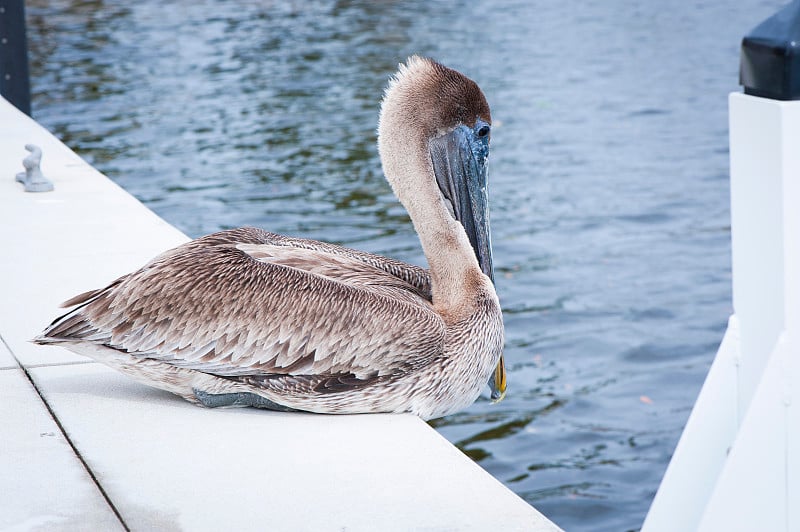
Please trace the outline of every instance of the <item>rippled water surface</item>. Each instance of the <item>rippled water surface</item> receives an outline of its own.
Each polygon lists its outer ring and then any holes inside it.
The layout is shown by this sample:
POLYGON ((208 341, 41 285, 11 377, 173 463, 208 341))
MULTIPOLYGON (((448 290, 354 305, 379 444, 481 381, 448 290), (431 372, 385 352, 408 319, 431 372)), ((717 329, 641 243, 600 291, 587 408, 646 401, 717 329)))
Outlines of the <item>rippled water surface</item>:
POLYGON ((493 406, 484 398, 464 412, 433 423, 439 431, 504 483, 567 530, 621 531, 639 528, 722 335, 730 308, 727 122, 727 93, 736 89, 740 38, 781 5, 773 1, 648 2, 628 0, 573 3, 536 1, 367 3, 363 2, 175 1, 31 1, 27 3, 36 119, 167 220, 192 236, 242 225, 329 241, 425 264, 410 222, 382 177, 374 141, 378 104, 388 76, 409 53, 428 54, 474 78, 482 87, 492 107, 494 126, 490 169, 493 237, 498 290, 505 313, 510 390, 505 402, 493 406))

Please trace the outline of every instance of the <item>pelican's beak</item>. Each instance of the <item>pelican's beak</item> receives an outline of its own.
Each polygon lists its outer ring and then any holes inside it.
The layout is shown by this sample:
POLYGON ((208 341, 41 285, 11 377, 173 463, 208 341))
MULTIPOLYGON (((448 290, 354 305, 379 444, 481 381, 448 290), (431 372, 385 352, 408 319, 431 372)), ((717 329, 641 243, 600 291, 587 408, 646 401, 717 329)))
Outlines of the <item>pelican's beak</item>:
POLYGON ((430 142, 430 153, 438 186, 453 216, 464 228, 475 253, 482 271, 493 280, 493 272, 489 222, 487 182, 488 171, 489 125, 478 118, 473 128, 462 125, 430 142))
POLYGON ((506 394, 507 385, 506 378, 506 373, 503 354, 501 354, 499 361, 488 383, 490 387, 491 393, 490 397, 493 403, 497 403, 503 400, 506 394))
MULTIPOLYGON (((430 153, 438 186, 454 218, 462 224, 475 253, 481 270, 494 282, 489 220, 487 183, 488 171, 489 136, 490 125, 486 122, 478 118, 473 128, 463 124, 430 142, 430 153)), ((506 392, 506 376, 503 354, 489 381, 492 400, 496 402, 502 400, 506 392)))

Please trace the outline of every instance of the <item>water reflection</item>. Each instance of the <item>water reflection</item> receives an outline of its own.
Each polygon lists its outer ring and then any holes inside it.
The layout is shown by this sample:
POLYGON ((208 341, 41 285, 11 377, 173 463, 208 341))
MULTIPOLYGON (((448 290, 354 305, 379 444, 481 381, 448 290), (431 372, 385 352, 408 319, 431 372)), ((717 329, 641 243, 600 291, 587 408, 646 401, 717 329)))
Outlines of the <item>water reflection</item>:
POLYGON ((472 76, 486 91, 495 119, 490 170, 493 238, 498 291, 505 311, 510 391, 505 402, 492 407, 485 398, 466 411, 434 423, 436 429, 567 530, 628 530, 640 525, 723 331, 730 308, 726 92, 736 89, 739 39, 778 5, 748 0, 734 11, 723 1, 671 5, 626 1, 573 5, 550 2, 355 2, 181 1, 167 5, 153 1, 27 1, 36 118, 77 151, 169 221, 192 236, 243 225, 337 242, 424 265, 414 230, 382 177, 375 147, 377 108, 388 74, 410 53, 430 54, 472 76))

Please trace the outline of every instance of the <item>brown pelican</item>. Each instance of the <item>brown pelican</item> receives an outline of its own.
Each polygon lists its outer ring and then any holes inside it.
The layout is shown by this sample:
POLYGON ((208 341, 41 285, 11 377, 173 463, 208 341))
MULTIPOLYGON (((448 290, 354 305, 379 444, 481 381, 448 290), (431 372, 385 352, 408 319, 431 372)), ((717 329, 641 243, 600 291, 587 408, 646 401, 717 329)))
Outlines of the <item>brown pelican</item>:
POLYGON ((493 284, 487 196, 487 161, 490 133, 490 111, 483 93, 471 79, 430 59, 413 56, 390 80, 381 108, 378 145, 385 176, 412 219, 429 265, 429 271, 395 260, 326 243, 282 236, 253 228, 227 230, 196 239, 157 256, 139 270, 117 279, 105 288, 80 294, 62 305, 78 307, 55 320, 35 341, 41 344, 57 344, 111 366, 137 380, 205 406, 254 406, 276 410, 338 413, 411 412, 427 419, 450 414, 471 404, 489 380, 493 399, 503 398, 505 388, 502 315, 493 284))

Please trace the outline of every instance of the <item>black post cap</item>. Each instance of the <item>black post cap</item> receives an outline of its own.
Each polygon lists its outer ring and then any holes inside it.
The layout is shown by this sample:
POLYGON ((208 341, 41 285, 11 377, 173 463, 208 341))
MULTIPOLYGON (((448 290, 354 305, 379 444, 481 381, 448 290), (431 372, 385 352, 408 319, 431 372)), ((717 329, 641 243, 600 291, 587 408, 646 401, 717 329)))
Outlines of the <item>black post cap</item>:
POLYGON ((24 0, 0 0, 0 95, 6 99, 20 110, 30 116, 31 112, 30 99, 30 87, 25 18, 24 0))
POLYGON ((800 0, 795 0, 759 25, 743 38, 740 65, 740 82, 746 94, 778 100, 800 100, 800 0))

